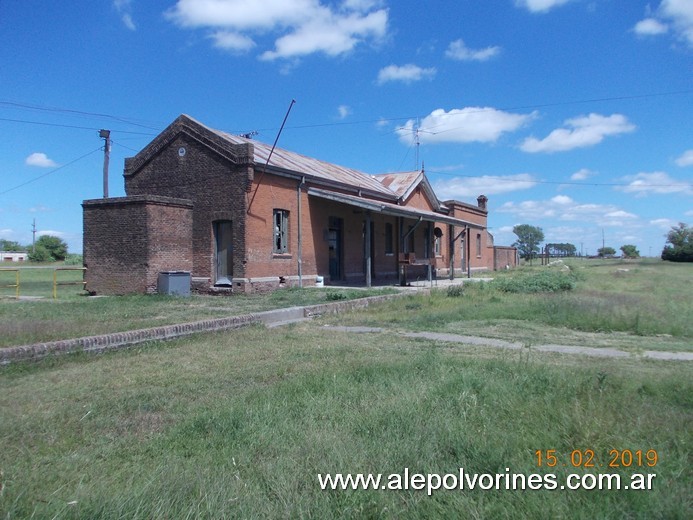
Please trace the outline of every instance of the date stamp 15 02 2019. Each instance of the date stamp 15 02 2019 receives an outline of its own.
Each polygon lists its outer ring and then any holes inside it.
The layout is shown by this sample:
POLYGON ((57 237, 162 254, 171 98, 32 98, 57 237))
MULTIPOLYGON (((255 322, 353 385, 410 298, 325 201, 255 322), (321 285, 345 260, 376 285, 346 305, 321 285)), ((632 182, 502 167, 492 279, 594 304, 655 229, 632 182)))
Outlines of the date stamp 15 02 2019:
POLYGON ((620 449, 612 449, 602 454, 590 448, 586 449, 575 449, 568 453, 560 453, 555 449, 535 450, 535 456, 538 467, 550 467, 595 468, 599 467, 618 468, 652 468, 656 466, 659 460, 658 452, 653 449, 642 450, 620 449))

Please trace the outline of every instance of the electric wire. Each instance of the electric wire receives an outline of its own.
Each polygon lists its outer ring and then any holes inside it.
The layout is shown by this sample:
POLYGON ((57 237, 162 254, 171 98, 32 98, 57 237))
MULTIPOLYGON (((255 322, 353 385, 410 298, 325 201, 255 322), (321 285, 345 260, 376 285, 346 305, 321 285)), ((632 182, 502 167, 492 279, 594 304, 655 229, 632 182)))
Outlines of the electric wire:
POLYGON ((48 172, 13 187, 6 190, 0 192, 0 195, 3 195, 37 181, 55 173, 74 164, 99 151, 103 150, 103 147, 99 147, 75 159, 48 172))
MULTIPOLYGON (((98 132, 101 128, 72 125, 53 123, 5 118, 0 118, 0 121, 2 121, 47 126, 65 128, 87 130, 98 132)), ((122 130, 112 130, 112 132, 116 132, 126 134, 153 136, 157 135, 156 133, 148 132, 142 132, 122 130)))

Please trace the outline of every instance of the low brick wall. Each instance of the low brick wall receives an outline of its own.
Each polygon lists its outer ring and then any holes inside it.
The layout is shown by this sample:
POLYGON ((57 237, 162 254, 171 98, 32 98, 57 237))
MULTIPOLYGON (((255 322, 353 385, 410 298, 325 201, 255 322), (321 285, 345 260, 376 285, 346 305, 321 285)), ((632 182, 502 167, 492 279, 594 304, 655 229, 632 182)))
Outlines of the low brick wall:
MULTIPOLYGON (((198 333, 230 330, 254 324, 269 324, 287 319, 287 309, 277 309, 268 311, 231 317, 214 319, 115 333, 13 347, 0 348, 0 365, 7 365, 14 362, 29 361, 37 361, 46 357, 80 352, 97 353, 124 348, 151 341, 159 341, 179 338, 198 333)), ((293 311, 298 311, 298 315, 306 318, 364 308, 370 305, 410 294, 410 292, 400 293, 289 309, 293 311)))

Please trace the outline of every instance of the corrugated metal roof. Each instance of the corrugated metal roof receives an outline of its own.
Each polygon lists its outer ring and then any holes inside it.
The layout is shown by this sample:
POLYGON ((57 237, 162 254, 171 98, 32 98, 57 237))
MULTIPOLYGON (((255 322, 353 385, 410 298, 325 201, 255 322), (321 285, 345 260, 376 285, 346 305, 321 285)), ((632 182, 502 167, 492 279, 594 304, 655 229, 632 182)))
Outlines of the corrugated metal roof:
MULTIPOLYGON (((277 147, 272 154, 269 166, 328 181, 381 194, 389 198, 394 198, 395 193, 372 176, 354 169, 344 167, 309 157, 277 147)), ((210 128, 209 129, 232 144, 252 144, 254 149, 254 161, 259 166, 264 166, 271 151, 271 145, 254 140, 245 138, 210 128)))
POLYGON ((372 176, 383 185, 395 193, 400 198, 404 198, 409 193, 413 186, 421 180, 422 172, 420 171, 416 171, 395 173, 379 174, 372 176))

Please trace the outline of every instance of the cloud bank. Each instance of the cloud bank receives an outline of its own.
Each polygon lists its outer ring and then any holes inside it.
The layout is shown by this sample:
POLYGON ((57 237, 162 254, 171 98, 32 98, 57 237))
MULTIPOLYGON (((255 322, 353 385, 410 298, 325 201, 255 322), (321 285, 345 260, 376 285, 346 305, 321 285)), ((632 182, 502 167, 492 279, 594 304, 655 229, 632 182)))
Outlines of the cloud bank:
POLYGON ((564 128, 554 129, 545 139, 539 139, 532 137, 525 139, 520 148, 524 151, 530 153, 548 153, 568 151, 573 149, 593 146, 603 141, 605 137, 631 132, 636 129, 635 125, 631 124, 626 117, 620 114, 614 114, 608 116, 592 113, 586 116, 569 119, 564 122, 564 128))
POLYGON ((263 51, 259 58, 263 60, 291 59, 319 53, 329 56, 338 56, 352 51, 358 44, 383 38, 387 34, 388 18, 388 9, 378 8, 381 2, 365 0, 348 0, 338 5, 317 0, 264 0, 260 2, 253 0, 178 0, 175 6, 164 14, 167 18, 180 27, 188 29, 205 29, 216 47, 233 52, 246 52, 258 45, 257 38, 268 36, 274 38, 274 48, 263 51))

